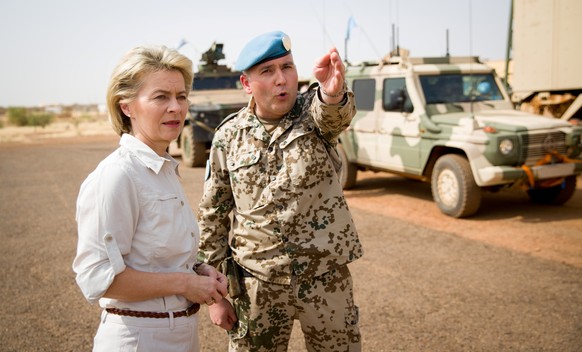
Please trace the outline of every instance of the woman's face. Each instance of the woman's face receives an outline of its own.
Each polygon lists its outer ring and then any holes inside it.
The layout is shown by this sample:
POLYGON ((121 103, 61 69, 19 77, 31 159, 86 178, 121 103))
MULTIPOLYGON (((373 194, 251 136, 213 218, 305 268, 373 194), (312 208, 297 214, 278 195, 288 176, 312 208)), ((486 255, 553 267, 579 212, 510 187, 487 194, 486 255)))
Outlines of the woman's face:
POLYGON ((151 148, 159 155, 164 155, 169 144, 178 137, 183 127, 188 108, 188 95, 185 89, 185 81, 180 71, 169 71, 165 70, 147 74, 143 79, 143 84, 134 100, 128 103, 121 103, 120 107, 125 114, 130 117, 133 135, 151 148))

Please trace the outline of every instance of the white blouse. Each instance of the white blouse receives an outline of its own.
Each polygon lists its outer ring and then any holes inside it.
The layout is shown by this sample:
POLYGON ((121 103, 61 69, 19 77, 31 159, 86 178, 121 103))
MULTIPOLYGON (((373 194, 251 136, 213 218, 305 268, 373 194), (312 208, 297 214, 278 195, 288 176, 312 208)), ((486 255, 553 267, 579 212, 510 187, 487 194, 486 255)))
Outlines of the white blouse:
POLYGON ((120 139, 120 147, 101 162, 82 184, 77 201, 78 244, 76 257, 73 263, 77 283, 87 300, 92 303, 99 301, 100 306, 143 311, 154 311, 158 312, 183 310, 191 304, 183 296, 168 296, 140 302, 126 302, 102 297, 112 283, 115 276, 124 271, 127 266, 139 271, 152 272, 191 272, 198 251, 199 231, 195 216, 180 183, 178 171, 178 162, 169 155, 161 157, 141 141, 125 133, 120 139))

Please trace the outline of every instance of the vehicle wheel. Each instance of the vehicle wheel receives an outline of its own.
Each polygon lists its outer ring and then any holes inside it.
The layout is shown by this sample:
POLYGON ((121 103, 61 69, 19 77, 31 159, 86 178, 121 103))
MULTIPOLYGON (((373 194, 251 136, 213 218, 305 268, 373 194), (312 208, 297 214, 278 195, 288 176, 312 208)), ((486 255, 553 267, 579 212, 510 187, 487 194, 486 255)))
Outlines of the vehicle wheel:
POLYGON ((572 197, 576 189, 576 185, 577 181, 575 175, 571 175, 566 177, 560 185, 552 187, 539 189, 532 189, 527 191, 528 195, 533 202, 541 204, 556 205, 562 205, 572 197))
POLYGON ((432 195, 439 208, 443 213, 456 218, 466 217, 475 214, 478 210, 480 206, 482 197, 481 190, 476 184, 468 161, 465 157, 454 154, 449 154, 441 157, 437 160, 432 174, 431 183, 432 195))
POLYGON ((350 189, 354 187, 356 183, 357 177, 357 168, 355 164, 348 161, 347 156, 343 147, 341 144, 338 144, 337 149, 339 155, 342 163, 342 166, 340 178, 340 183, 343 189, 350 189))
POLYGON ((188 166, 193 167, 204 166, 206 162, 206 148, 204 143, 194 141, 193 132, 193 128, 190 124, 186 126, 185 125, 181 134, 181 143, 180 143, 182 151, 182 162, 188 166))

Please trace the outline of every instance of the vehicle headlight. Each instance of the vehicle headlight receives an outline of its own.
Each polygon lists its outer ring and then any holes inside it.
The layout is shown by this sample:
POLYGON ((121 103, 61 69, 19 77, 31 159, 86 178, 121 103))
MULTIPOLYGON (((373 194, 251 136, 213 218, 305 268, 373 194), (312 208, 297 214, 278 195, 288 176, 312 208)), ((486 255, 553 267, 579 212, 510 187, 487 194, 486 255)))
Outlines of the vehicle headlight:
POLYGON ((512 140, 508 139, 502 139, 499 143, 499 151, 504 155, 508 155, 513 151, 514 145, 512 140))

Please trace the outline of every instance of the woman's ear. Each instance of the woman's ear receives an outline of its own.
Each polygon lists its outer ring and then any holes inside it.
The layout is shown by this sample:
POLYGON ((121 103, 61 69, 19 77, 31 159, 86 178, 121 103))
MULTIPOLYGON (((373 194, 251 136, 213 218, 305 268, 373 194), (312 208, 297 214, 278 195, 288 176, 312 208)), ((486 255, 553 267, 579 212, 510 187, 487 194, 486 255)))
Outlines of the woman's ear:
POLYGON ((120 106, 121 110, 126 116, 131 117, 131 112, 128 104, 126 103, 120 103, 120 106))

